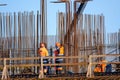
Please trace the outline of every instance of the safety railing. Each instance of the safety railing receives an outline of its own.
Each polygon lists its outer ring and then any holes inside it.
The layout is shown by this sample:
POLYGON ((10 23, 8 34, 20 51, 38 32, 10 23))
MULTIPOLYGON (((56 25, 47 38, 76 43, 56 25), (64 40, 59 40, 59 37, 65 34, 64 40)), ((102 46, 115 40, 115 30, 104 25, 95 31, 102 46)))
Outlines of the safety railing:
MULTIPOLYGON (((34 63, 34 60, 39 60, 40 59, 40 57, 25 57, 25 58, 4 58, 4 67, 3 67, 3 71, 2 71, 2 79, 6 79, 9 78, 9 74, 10 74, 10 72, 12 72, 12 71, 10 71, 11 69, 16 68, 18 70, 17 72, 20 73, 20 71, 19 71, 20 69, 19 68, 23 68, 23 67, 33 67, 34 66, 34 67, 40 67, 40 64, 39 63, 34 63), (26 62, 24 63, 24 61, 30 61, 29 63, 26 63, 26 62), (10 63, 10 62, 13 62, 13 63, 10 63), (8 69, 9 69, 9 72, 8 72, 8 69), (20 62, 22 62, 20 63, 20 62)), ((15 70, 15 69, 14 69, 15 70)), ((13 71, 14 72, 14 71, 13 71)), ((16 74, 17 74, 17 73, 16 74)))
POLYGON ((59 66, 75 66, 86 65, 87 67, 88 63, 82 62, 79 61, 79 60, 84 58, 89 59, 87 57, 81 56, 80 57, 76 56, 71 56, 67 57, 63 56, 64 57, 31 57, 17 58, 4 58, 4 64, 2 74, 2 79, 8 79, 9 77, 10 72, 7 70, 13 68, 17 68, 18 72, 20 69, 20 68, 27 67, 39 67, 39 74, 38 78, 44 78, 45 77, 43 71, 43 66, 54 66, 52 67, 59 66), (43 64, 43 59, 53 59, 51 60, 55 59, 58 58, 67 59, 72 60, 67 63, 66 62, 62 63, 53 63, 43 64), (39 60, 40 63, 36 63, 32 62, 31 61, 32 61, 36 60, 34 61, 39 60), (24 61, 30 61, 29 63, 24 63, 24 61), (9 63, 11 62, 18 62, 18 63, 13 63, 15 64, 9 63), (78 61, 76 62, 73 61, 76 59, 78 59, 78 61), (22 63, 18 64, 20 62, 22 63))

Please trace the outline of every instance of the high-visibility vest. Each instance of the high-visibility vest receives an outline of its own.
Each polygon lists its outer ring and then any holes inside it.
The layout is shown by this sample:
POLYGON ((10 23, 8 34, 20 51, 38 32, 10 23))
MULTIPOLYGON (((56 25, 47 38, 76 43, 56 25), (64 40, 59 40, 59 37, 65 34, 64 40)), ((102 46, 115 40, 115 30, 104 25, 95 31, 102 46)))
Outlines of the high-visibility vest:
POLYGON ((58 68, 56 69, 60 71, 64 69, 62 67, 58 67, 58 68))
POLYGON ((105 72, 106 67, 106 63, 104 63, 108 61, 104 60, 103 59, 101 66, 102 64, 102 72, 105 72))
POLYGON ((62 45, 60 48, 60 53, 58 54, 64 55, 64 47, 62 45))
POLYGON ((40 48, 39 51, 40 56, 43 57, 44 57, 48 56, 48 52, 46 48, 40 48))
POLYGON ((94 72, 101 72, 101 68, 99 67, 95 67, 94 72))

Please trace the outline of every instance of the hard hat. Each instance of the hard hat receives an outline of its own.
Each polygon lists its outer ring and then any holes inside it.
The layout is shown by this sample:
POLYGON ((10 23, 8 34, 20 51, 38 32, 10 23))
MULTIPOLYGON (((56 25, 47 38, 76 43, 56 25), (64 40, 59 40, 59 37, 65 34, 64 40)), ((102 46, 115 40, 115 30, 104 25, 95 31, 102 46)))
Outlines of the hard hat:
POLYGON ((59 47, 60 47, 60 43, 58 42, 56 42, 56 46, 59 47))

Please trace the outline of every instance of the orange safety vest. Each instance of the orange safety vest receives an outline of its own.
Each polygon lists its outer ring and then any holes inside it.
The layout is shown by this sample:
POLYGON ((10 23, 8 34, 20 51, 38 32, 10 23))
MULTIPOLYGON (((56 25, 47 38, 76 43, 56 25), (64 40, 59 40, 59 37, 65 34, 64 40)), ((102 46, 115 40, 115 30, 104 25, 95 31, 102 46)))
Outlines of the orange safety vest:
POLYGON ((104 63, 108 61, 104 60, 101 62, 104 62, 100 65, 102 65, 102 72, 105 72, 106 67, 106 63, 104 63))
POLYGON ((99 67, 95 67, 94 72, 101 72, 101 68, 99 67))

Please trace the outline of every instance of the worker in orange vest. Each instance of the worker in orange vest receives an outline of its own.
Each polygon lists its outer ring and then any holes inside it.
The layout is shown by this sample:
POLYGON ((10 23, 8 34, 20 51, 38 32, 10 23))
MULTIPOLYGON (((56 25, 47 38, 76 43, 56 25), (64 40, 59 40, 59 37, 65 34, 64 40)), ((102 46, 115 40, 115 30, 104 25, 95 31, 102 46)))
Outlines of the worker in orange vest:
POLYGON ((100 61, 102 62, 101 67, 102 65, 102 72, 105 72, 106 70, 106 64, 107 66, 106 62, 108 61, 105 60, 100 61))
POLYGON ((94 70, 94 72, 105 72, 106 70, 106 62, 108 61, 105 60, 100 61, 103 62, 101 64, 97 64, 94 70))
POLYGON ((95 68, 94 67, 94 72, 101 72, 102 71, 102 67, 101 64, 97 64, 95 68))

